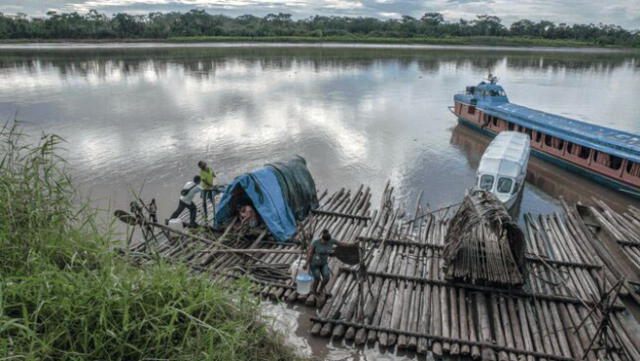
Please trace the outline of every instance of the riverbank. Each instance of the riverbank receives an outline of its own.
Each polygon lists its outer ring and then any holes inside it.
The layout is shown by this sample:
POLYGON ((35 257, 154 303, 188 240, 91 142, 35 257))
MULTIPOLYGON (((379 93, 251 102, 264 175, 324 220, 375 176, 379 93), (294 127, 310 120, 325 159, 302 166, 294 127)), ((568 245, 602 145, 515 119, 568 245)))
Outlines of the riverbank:
POLYGON ((187 268, 159 261, 140 266, 112 251, 119 246, 118 236, 96 222, 96 211, 89 206, 77 207, 73 185, 64 170, 64 161, 56 155, 61 139, 55 136, 44 136, 38 145, 26 144, 16 129, 4 127, 0 132, 0 211, 3 215, 0 224, 0 251, 4 260, 0 264, 0 359, 87 360, 126 359, 217 360, 295 360, 299 358, 292 349, 284 345, 283 338, 271 330, 258 318, 260 303, 252 294, 252 285, 242 280, 230 285, 213 282, 205 276, 196 276, 187 268))
POLYGON ((384 37, 333 36, 323 37, 286 36, 282 37, 277 36, 261 37, 235 37, 204 36, 200 37, 173 37, 166 40, 173 42, 280 42, 303 43, 351 43, 374 44, 410 44, 433 45, 453 45, 486 46, 531 47, 574 47, 625 48, 622 46, 603 46, 599 44, 591 42, 572 40, 565 40, 519 37, 471 36, 472 37, 410 37, 406 38, 384 37))
POLYGON ((621 49, 640 49, 640 45, 604 45, 593 42, 564 39, 549 39, 525 37, 507 37, 485 36, 453 37, 410 37, 406 38, 382 37, 336 36, 315 37, 307 36, 275 36, 253 37, 225 36, 197 36, 193 37, 172 37, 164 39, 72 39, 0 39, 0 44, 57 43, 97 44, 118 42, 123 43, 223 43, 233 42, 240 43, 309 43, 313 44, 322 43, 356 44, 419 45, 481 46, 512 47, 518 48, 527 47, 578 48, 621 49))

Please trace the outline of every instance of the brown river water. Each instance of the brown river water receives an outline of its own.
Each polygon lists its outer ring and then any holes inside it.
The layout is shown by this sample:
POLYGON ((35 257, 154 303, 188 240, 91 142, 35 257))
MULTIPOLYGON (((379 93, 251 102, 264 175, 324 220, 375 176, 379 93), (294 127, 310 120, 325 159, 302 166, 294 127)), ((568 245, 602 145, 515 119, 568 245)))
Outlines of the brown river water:
MULTIPOLYGON (((74 178, 84 196, 104 209, 127 208, 132 190, 157 199, 161 219, 168 216, 177 203, 178 189, 195 174, 197 160, 207 159, 223 182, 268 162, 298 153, 305 157, 319 189, 357 188, 361 184, 371 186, 374 196, 380 196, 388 179, 396 188, 397 200, 412 210, 419 191, 424 191, 423 204, 436 208, 461 201, 465 189, 473 184, 476 167, 489 139, 457 124, 455 117, 447 110, 455 93, 482 80, 489 71, 497 75, 513 103, 640 134, 640 53, 612 51, 415 46, 193 44, 128 44, 66 45, 0 45, 0 121, 21 120, 24 130, 34 138, 42 132, 56 133, 66 138, 65 155, 74 178)), ((559 212, 559 198, 588 203, 593 196, 603 199, 617 210, 638 202, 536 159, 532 159, 519 214, 559 212)), ((377 348, 361 349, 307 337, 306 325, 312 310, 265 303, 265 313, 276 316, 274 322, 302 352, 333 360, 401 359, 415 356, 381 353, 377 348)))

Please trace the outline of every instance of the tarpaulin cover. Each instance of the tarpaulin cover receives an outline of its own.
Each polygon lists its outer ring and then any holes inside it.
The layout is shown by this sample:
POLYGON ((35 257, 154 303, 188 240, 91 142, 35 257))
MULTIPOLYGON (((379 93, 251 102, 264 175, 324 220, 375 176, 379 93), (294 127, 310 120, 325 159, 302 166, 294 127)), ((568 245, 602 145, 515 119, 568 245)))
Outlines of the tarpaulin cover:
POLYGON ((301 220, 305 218, 311 209, 317 208, 318 204, 314 182, 306 167, 306 161, 301 157, 297 157, 289 161, 278 162, 239 176, 227 187, 217 208, 216 213, 215 226, 220 226, 230 221, 237 213, 237 207, 251 203, 277 241, 288 241, 296 233, 296 219, 301 220))
POLYGON ((274 162, 276 163, 266 164, 274 169, 285 198, 297 220, 304 220, 311 210, 318 207, 317 193, 314 181, 310 173, 307 168, 305 159, 300 156, 296 156, 288 161, 274 162))

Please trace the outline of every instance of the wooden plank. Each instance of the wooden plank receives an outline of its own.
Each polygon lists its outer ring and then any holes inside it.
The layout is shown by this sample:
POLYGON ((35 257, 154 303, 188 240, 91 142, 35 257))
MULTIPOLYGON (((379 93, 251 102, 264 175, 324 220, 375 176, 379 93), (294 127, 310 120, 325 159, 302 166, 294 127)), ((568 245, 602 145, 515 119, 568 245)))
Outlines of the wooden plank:
POLYGON ((360 221, 370 221, 372 217, 369 217, 338 212, 328 211, 316 209, 311 211, 314 214, 320 215, 331 216, 347 218, 360 221))
POLYGON ((503 351, 523 355, 530 355, 536 357, 545 358, 550 360, 565 361, 579 361, 573 358, 559 355, 542 353, 542 352, 513 348, 489 342, 479 341, 474 341, 441 336, 442 335, 415 332, 400 330, 388 329, 383 327, 379 327, 371 325, 344 321, 335 319, 323 319, 312 316, 311 320, 317 322, 339 324, 381 332, 391 332, 400 334, 401 333, 410 336, 422 337, 437 341, 443 342, 465 344, 471 346, 476 346, 488 348, 497 351, 503 351))
MULTIPOLYGON (((464 283, 453 282, 437 279, 406 276, 384 272, 367 272, 368 276, 379 277, 385 279, 396 280, 403 279, 419 283, 426 283, 434 285, 444 286, 483 292, 499 294, 504 294, 516 297, 521 297, 529 299, 543 299, 556 302, 590 306, 594 305, 594 301, 590 300, 581 299, 574 297, 550 294, 528 292, 512 289, 502 289, 502 288, 464 283)), ((622 306, 617 306, 613 305, 611 310, 621 312, 627 309, 622 306)), ((347 267, 341 267, 340 272, 355 272, 355 270, 347 267)))

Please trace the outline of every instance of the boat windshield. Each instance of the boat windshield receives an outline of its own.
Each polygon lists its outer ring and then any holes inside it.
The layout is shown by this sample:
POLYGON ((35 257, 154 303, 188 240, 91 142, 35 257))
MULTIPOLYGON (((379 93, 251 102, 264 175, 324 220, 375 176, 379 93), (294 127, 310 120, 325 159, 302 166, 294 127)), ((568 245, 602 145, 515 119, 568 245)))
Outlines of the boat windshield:
POLYGON ((511 191, 511 187, 512 187, 513 182, 512 178, 500 177, 497 184, 497 191, 501 193, 508 193, 511 191))
POLYGON ((479 181, 479 185, 478 185, 482 190, 489 191, 492 189, 494 181, 494 176, 485 174, 481 176, 479 181))

